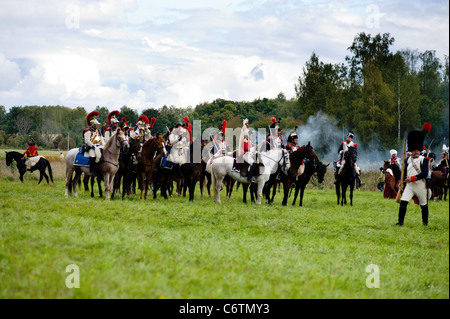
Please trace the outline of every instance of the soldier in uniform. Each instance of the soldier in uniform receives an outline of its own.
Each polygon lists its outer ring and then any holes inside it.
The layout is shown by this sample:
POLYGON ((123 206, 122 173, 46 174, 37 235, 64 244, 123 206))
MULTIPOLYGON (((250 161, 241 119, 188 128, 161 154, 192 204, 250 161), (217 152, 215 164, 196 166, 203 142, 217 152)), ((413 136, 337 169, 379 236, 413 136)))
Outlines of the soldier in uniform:
POLYGON ((243 158, 244 161, 249 164, 249 168, 247 176, 247 180, 250 182, 256 182, 255 176, 258 168, 259 168, 259 164, 254 160, 255 152, 250 139, 249 120, 244 118, 243 123, 243 128, 242 126, 239 142, 238 155, 243 158))
POLYGON ((119 120, 117 118, 119 115, 119 111, 115 110, 115 111, 110 112, 108 116, 108 125, 109 125, 105 132, 104 141, 105 143, 108 142, 109 138, 113 135, 115 134, 119 124, 119 120))
POLYGON ((415 130, 410 132, 409 133, 407 138, 408 150, 412 154, 405 159, 405 169, 404 173, 406 177, 405 181, 406 185, 401 198, 398 217, 398 221, 395 225, 401 226, 403 225, 408 203, 412 199, 421 206, 423 225, 428 225, 428 217, 429 213, 428 208, 428 201, 426 181, 429 169, 429 158, 421 155, 420 154, 423 148, 423 143, 431 128, 431 124, 425 123, 422 128, 422 131, 415 130))
POLYGON ((121 126, 121 128, 124 132, 126 136, 129 136, 130 131, 130 127, 129 126, 126 118, 124 116, 121 120, 120 128, 121 126))
POLYGON ((29 135, 28 145, 29 145, 24 154, 23 158, 22 158, 28 170, 33 165, 31 160, 29 159, 39 155, 36 147, 34 139, 32 135, 29 135))
MULTIPOLYGON (((334 183, 338 182, 337 181, 337 177, 342 171, 342 167, 344 166, 345 162, 343 158, 344 152, 345 152, 351 147, 355 148, 356 151, 357 149, 357 143, 353 142, 354 135, 353 131, 350 131, 347 136, 345 142, 341 142, 340 148, 339 148, 338 152, 340 156, 339 160, 335 162, 335 179, 334 183)), ((362 183, 361 178, 360 179, 361 172, 355 161, 354 166, 354 167, 357 177, 356 175, 357 183, 357 188, 364 186, 365 186, 365 183, 362 183)))
POLYGON ((211 137, 213 142, 213 146, 211 149, 212 156, 216 157, 225 155, 232 156, 232 153, 230 148, 228 144, 224 139, 225 131, 226 131, 227 121, 223 120, 221 125, 219 127, 219 132, 213 136, 211 137))
POLYGON ((138 139, 141 144, 145 143, 145 141, 149 140, 151 137, 151 133, 149 127, 149 125, 150 121, 147 116, 143 115, 141 115, 138 119, 136 123, 136 125, 133 130, 130 131, 130 137, 133 138, 138 139))
POLYGON ((86 116, 86 121, 89 127, 84 130, 84 140, 86 145, 90 148, 88 154, 89 152, 90 164, 90 173, 94 175, 95 169, 95 164, 99 164, 101 157, 101 149, 103 148, 104 142, 103 138, 98 128, 100 122, 94 117, 99 115, 99 111, 93 111, 86 116))
POLYGON ((390 152, 391 157, 390 160, 390 164, 392 165, 396 165, 400 168, 401 168, 401 164, 400 160, 397 156, 397 151, 395 149, 391 149, 390 152))
POLYGON ((169 144, 171 147, 167 160, 172 163, 182 165, 186 163, 187 159, 186 155, 188 149, 189 151, 189 146, 190 138, 188 130, 186 129, 179 123, 173 129, 169 136, 169 144))
POLYGON ((289 136, 287 140, 286 149, 287 150, 291 153, 295 151, 300 147, 298 144, 298 137, 296 133, 297 126, 296 128, 295 126, 294 130, 291 131, 289 136))

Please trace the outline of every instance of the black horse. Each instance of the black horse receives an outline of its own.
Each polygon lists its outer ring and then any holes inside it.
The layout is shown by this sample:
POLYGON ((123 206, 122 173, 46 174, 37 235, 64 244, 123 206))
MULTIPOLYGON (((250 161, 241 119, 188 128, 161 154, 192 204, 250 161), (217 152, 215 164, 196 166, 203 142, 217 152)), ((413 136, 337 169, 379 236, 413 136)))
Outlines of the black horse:
POLYGON ((343 206, 344 203, 347 204, 346 197, 346 193, 347 187, 350 187, 350 205, 352 206, 353 195, 353 191, 355 186, 356 174, 354 167, 354 163, 356 163, 357 157, 356 148, 350 147, 344 154, 343 158, 345 161, 341 174, 337 174, 336 186, 337 204, 343 206))
POLYGON ((49 176, 52 182, 53 184, 53 179, 51 166, 49 161, 42 157, 39 160, 36 165, 35 165, 29 169, 27 169, 23 159, 24 154, 14 151, 6 152, 6 162, 7 166, 11 165, 12 161, 16 161, 17 165, 20 175, 19 179, 23 182, 23 175, 28 171, 32 172, 39 169, 40 175, 38 184, 40 184, 44 176, 48 184, 49 183, 49 176), (45 171, 48 168, 49 175, 45 174, 45 171))
POLYGON ((302 206, 304 191, 306 186, 312 177, 316 174, 318 182, 322 183, 329 164, 326 165, 321 162, 320 161, 316 163, 306 158, 304 162, 305 164, 305 169, 302 175, 299 176, 297 181, 295 181, 295 193, 293 203, 294 206, 299 192, 300 190, 300 201, 299 206, 302 206))
POLYGON ((120 193, 120 185, 123 177, 122 190, 122 201, 126 193, 128 198, 131 193, 131 187, 134 182, 138 179, 138 168, 137 170, 138 154, 141 147, 140 143, 137 139, 131 138, 129 140, 129 149, 125 152, 121 150, 119 157, 119 169, 115 176, 114 185, 114 189, 112 195, 112 199, 117 189, 120 193))

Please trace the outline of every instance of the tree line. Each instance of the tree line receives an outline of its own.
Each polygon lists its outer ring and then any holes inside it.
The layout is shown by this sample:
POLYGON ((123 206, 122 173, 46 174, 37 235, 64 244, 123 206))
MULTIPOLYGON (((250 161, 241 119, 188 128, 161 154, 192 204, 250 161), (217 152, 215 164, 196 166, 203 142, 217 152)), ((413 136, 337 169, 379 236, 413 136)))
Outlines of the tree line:
MULTIPOLYGON (((419 128, 424 121, 432 123, 433 127, 428 139, 432 140, 436 139, 435 146, 439 144, 443 137, 449 137, 449 60, 447 55, 444 61, 437 59, 435 50, 420 52, 416 50, 404 49, 393 53, 391 48, 395 40, 389 33, 374 35, 360 33, 355 36, 344 62, 336 64, 324 63, 314 51, 306 63, 298 80, 294 85, 296 94, 294 98, 288 99, 281 91, 276 98, 258 98, 252 101, 237 101, 218 99, 185 108, 165 105, 159 108, 146 108, 141 113, 127 106, 120 107, 120 119, 125 117, 130 126, 134 125, 141 114, 158 118, 153 131, 163 134, 186 116, 191 120, 201 120, 203 129, 210 127, 217 127, 226 119, 229 127, 237 128, 242 126, 242 119, 248 118, 253 128, 269 127, 272 117, 281 118, 280 126, 285 129, 291 129, 306 122, 309 116, 313 116, 320 112, 336 120, 339 128, 351 129, 357 133, 360 142, 378 141, 381 146, 388 148, 399 148, 403 137, 411 129, 419 128)), ((32 134, 41 148, 58 148, 65 149, 79 146, 83 143, 81 134, 86 125, 85 119, 87 112, 84 107, 71 108, 63 106, 14 106, 7 113, 4 106, 0 106, 0 145, 15 148, 26 148, 28 135, 32 134)), ((113 109, 98 105, 99 120, 102 124, 107 123, 107 116, 113 109)))

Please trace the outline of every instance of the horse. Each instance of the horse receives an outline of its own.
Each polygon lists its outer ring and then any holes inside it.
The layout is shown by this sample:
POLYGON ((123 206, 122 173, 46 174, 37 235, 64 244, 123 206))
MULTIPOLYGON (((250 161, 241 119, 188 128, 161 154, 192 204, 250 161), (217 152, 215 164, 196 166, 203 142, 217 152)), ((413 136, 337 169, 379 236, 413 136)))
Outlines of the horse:
MULTIPOLYGON (((119 163, 118 161, 121 149, 127 150, 129 147, 128 141, 124 133, 121 129, 118 129, 114 135, 110 138, 103 148, 103 160, 98 164, 99 174, 102 175, 104 181, 106 194, 105 199, 110 200, 111 196, 111 192, 113 185, 114 177, 119 167, 119 163)), ((81 174, 83 172, 87 175, 97 175, 96 171, 92 174, 91 174, 88 166, 75 166, 74 163, 76 156, 79 151, 78 147, 69 151, 66 157, 66 184, 65 197, 67 198, 73 188, 73 196, 77 198, 77 184, 81 174), (72 179, 73 171, 76 171, 75 177, 72 179)))
POLYGON ((286 173, 280 173, 281 181, 283 182, 284 194, 282 205, 286 207, 292 183, 295 183, 299 176, 299 170, 302 163, 306 160, 312 161, 312 163, 315 167, 320 162, 318 157, 309 141, 308 144, 304 145, 293 152, 289 156, 289 167, 286 173))
POLYGON ((183 197, 186 193, 186 189, 190 190, 189 191, 189 200, 191 203, 194 199, 195 186, 197 182, 201 182, 202 168, 202 163, 194 163, 194 150, 197 149, 202 151, 206 144, 204 141, 199 142, 200 139, 194 141, 190 143, 189 152, 190 157, 188 162, 180 166, 180 171, 183 181, 184 186, 183 197))
MULTIPOLYGON (((234 158, 230 156, 220 156, 222 157, 213 158, 208 161, 207 170, 211 175, 214 194, 214 200, 216 203, 220 203, 220 193, 223 183, 224 177, 228 175, 235 180, 244 184, 250 184, 246 177, 242 177, 239 172, 233 171, 234 158)), ((270 151, 261 153, 257 153, 257 155, 264 166, 259 168, 260 175, 255 176, 257 187, 257 195, 256 204, 260 205, 261 203, 263 187, 272 173, 272 170, 277 168, 278 163, 282 158, 282 150, 272 150, 270 151)))
POLYGON ((140 160, 137 165, 138 171, 140 188, 141 192, 140 199, 147 199, 148 189, 149 184, 152 179, 152 177, 155 167, 155 156, 157 153, 166 156, 167 154, 165 147, 165 141, 164 137, 159 135, 159 132, 156 136, 148 140, 143 144, 142 149, 140 153, 140 160))
POLYGON ((39 169, 40 175, 38 184, 40 184, 44 176, 49 185, 49 177, 53 184, 52 169, 50 163, 46 158, 40 157, 39 161, 33 166, 29 170, 22 159, 24 156, 23 154, 15 151, 6 152, 6 165, 9 166, 11 165, 12 161, 16 161, 20 176, 19 177, 20 181, 23 182, 23 175, 28 171, 32 172, 39 169), (49 176, 44 172, 47 168, 49 176))
POLYGON ((357 158, 356 149, 351 146, 344 154, 343 158, 345 161, 341 174, 338 174, 336 184, 337 204, 343 206, 344 203, 347 204, 346 197, 346 193, 347 187, 350 187, 350 204, 352 207, 353 201, 353 193, 355 185, 356 173, 354 168, 354 164, 357 158), (342 194, 340 193, 342 189, 342 194))
MULTIPOLYGON (((264 192, 266 200, 266 203, 270 204, 273 202, 277 187, 278 184, 281 179, 280 174, 286 174, 287 170, 289 169, 290 165, 289 157, 290 155, 288 151, 284 149, 282 149, 282 160, 278 163, 277 170, 271 174, 269 179, 265 185, 264 188, 264 192), (270 196, 270 189, 273 189, 272 196, 270 196)), ((245 193, 245 188, 244 191, 245 193)))
POLYGON ((129 138, 129 148, 127 152, 121 151, 119 158, 119 169, 116 174, 114 181, 114 187, 112 197, 114 197, 115 191, 120 192, 120 184, 123 176, 122 191, 122 199, 124 199, 126 193, 128 198, 131 193, 131 185, 137 178, 138 171, 137 170, 137 157, 141 147, 140 143, 137 139, 133 138, 129 138))
POLYGON ((304 190, 310 179, 315 173, 317 176, 318 183, 322 183, 327 170, 329 164, 325 165, 325 164, 321 162, 315 163, 311 162, 311 160, 307 159, 305 161, 305 169, 302 175, 300 175, 295 183, 295 193, 293 203, 294 206, 299 192, 300 190, 300 201, 299 206, 302 206, 303 200, 304 190))
POLYGON ((446 178, 448 184, 448 175, 446 176, 442 171, 436 170, 431 172, 431 177, 429 183, 429 187, 431 190, 433 195, 433 200, 436 200, 436 198, 446 201, 448 188, 446 185, 446 178))
POLYGON ((391 199, 395 199, 397 195, 398 191, 396 189, 397 182, 394 174, 394 170, 399 170, 398 165, 393 164, 393 165, 388 161, 385 160, 384 163, 383 172, 385 173, 384 188, 384 192, 383 197, 386 198, 391 199))

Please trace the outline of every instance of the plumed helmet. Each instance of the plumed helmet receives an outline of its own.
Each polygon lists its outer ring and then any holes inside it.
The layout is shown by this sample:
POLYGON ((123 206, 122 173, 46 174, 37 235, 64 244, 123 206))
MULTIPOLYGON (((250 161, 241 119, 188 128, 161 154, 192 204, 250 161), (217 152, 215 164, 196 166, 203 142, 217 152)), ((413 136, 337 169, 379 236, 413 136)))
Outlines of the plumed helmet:
POLYGON ((394 156, 398 155, 397 154, 397 151, 395 149, 391 149, 390 152, 391 157, 394 156))
POLYGON ((187 127, 188 127, 189 119, 187 116, 185 117, 184 118, 184 124, 185 122, 184 126, 187 127))
POLYGON ((110 125, 114 123, 119 123, 119 120, 117 118, 119 115, 120 114, 119 111, 115 110, 111 112, 108 115, 108 125, 110 125))
POLYGON ((354 133, 355 132, 351 131, 347 134, 347 137, 349 137, 353 139, 354 137, 354 133))
POLYGON ((86 121, 88 126, 90 126, 96 124, 100 124, 100 123, 95 117, 95 116, 99 116, 99 112, 95 110, 91 112, 86 116, 86 121))
POLYGON ((407 137, 408 151, 418 150, 421 151, 423 150, 424 144, 423 146, 424 141, 431 129, 431 124, 427 122, 425 122, 422 127, 422 131, 416 130, 414 130, 409 132, 407 137))
POLYGON ((288 137, 288 142, 292 142, 294 139, 298 138, 296 131, 297 129, 297 125, 290 133, 288 137))
POLYGON ((149 124, 150 121, 149 120, 147 116, 145 115, 141 115, 138 119, 136 124, 140 125, 149 124))
POLYGON ((126 118, 124 117, 122 118, 122 122, 121 126, 123 130, 124 129, 129 128, 129 126, 126 118))
POLYGON ((30 146, 34 146, 35 145, 35 141, 33 136, 31 135, 29 135, 29 138, 28 143, 30 146))

